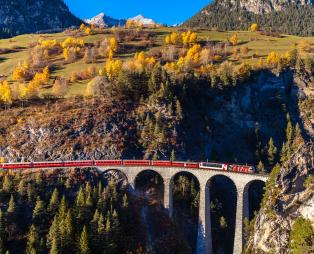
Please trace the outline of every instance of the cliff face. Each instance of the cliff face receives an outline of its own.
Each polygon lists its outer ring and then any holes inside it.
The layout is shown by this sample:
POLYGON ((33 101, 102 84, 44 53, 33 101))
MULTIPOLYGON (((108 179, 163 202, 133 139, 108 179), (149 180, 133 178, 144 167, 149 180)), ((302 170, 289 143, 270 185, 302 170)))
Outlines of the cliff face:
POLYGON ((313 36, 314 32, 314 26, 312 25, 314 17, 314 0, 216 0, 205 7, 198 13, 190 19, 185 22, 182 26, 191 27, 198 27, 223 30, 247 30, 252 23, 257 23, 263 30, 276 31, 281 33, 298 35, 303 36, 313 36))
POLYGON ((289 236, 291 228, 296 219, 301 217, 310 220, 314 226, 314 188, 313 183, 309 184, 304 184, 306 180, 309 176, 314 174, 314 143, 308 143, 302 147, 294 154, 289 162, 283 167, 275 178, 268 191, 268 195, 266 200, 256 219, 254 227, 254 232, 249 241, 248 246, 252 253, 274 253, 283 254, 290 253, 289 244, 289 236))
POLYGON ((227 7, 234 8, 240 8, 250 12, 252 12, 256 14, 261 14, 268 13, 274 11, 280 11, 284 10, 284 8, 290 5, 296 5, 300 6, 305 5, 313 5, 314 1, 312 0, 224 0, 222 1, 216 1, 217 4, 220 4, 227 7))
POLYGON ((82 22, 71 13, 65 3, 61 0, 18 0, 12 1, 4 0, 0 0, 0 36, 9 36, 40 31, 56 31, 56 30, 78 25, 82 22))

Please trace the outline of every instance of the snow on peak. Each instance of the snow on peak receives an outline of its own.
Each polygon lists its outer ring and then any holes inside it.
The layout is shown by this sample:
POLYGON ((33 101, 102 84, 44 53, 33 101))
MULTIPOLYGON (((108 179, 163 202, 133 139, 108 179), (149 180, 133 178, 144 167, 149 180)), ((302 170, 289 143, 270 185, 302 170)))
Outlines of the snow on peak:
POLYGON ((151 25, 156 25, 156 22, 152 19, 146 18, 142 15, 140 15, 142 14, 138 15, 134 17, 129 19, 130 20, 131 20, 141 23, 141 24, 150 26, 151 25))

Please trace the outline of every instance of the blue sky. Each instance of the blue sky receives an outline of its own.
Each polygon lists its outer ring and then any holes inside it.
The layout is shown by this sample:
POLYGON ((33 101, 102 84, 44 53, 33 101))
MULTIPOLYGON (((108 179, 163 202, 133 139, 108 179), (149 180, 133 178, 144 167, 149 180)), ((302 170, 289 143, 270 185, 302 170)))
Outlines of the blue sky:
POLYGON ((209 3, 209 0, 156 0, 154 1, 144 0, 72 0, 65 0, 72 12, 77 16, 81 18, 89 18, 94 16, 103 11, 107 15, 117 18, 128 18, 140 14, 153 19, 159 23, 164 23, 170 25, 180 23, 186 20, 195 14, 209 3))

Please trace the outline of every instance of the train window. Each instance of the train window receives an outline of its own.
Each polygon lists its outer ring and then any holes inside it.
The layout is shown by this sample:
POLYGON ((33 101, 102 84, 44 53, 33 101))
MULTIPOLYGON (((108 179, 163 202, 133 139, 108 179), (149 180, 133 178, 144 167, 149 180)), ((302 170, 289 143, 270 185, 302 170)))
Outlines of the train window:
POLYGON ((205 167, 218 168, 222 168, 222 164, 212 163, 203 163, 204 168, 205 167))

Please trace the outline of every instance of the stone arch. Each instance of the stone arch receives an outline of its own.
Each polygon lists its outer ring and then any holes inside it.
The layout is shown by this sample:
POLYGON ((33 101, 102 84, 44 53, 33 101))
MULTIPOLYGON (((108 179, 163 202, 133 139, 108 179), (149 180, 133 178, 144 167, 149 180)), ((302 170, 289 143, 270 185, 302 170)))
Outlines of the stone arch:
POLYGON ((130 184, 127 174, 120 169, 112 168, 113 169, 108 169, 101 171, 103 179, 105 179, 104 180, 106 184, 109 180, 113 180, 118 183, 119 186, 120 184, 120 187, 125 187, 130 184))
POLYGON ((134 188, 145 193, 150 197, 157 200, 161 203, 165 202, 164 201, 165 181, 162 175, 157 171, 153 169, 144 169, 136 174, 134 181, 134 188))
POLYGON ((233 253, 234 244, 236 232, 236 217, 237 213, 238 191, 239 191, 235 182, 232 178, 224 174, 219 174, 219 173, 210 177, 206 184, 206 191, 209 191, 210 213, 210 220, 211 230, 210 228, 212 238, 211 243, 213 253, 217 253, 221 252, 226 253, 233 253))
POLYGON ((244 210, 246 210, 243 217, 247 217, 250 221, 254 216, 254 212, 258 212, 259 211, 264 192, 265 192, 265 181, 260 179, 255 179, 250 181, 245 185, 243 193, 244 210))
POLYGON ((177 224, 184 237, 188 243, 191 249, 191 253, 196 253, 197 245, 198 232, 199 210, 198 205, 194 206, 195 202, 200 202, 201 183, 198 176, 187 170, 177 172, 171 177, 170 184, 170 190, 172 194, 173 203, 173 207, 172 211, 175 224, 177 224), (186 190, 185 197, 178 187, 178 184, 189 186, 186 190), (185 178, 180 179, 180 176, 184 176, 185 178))

